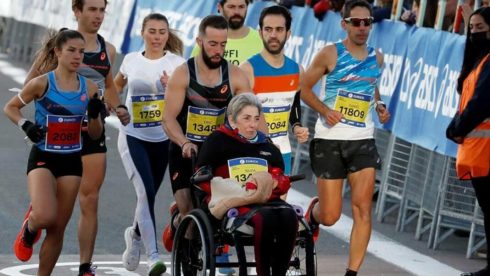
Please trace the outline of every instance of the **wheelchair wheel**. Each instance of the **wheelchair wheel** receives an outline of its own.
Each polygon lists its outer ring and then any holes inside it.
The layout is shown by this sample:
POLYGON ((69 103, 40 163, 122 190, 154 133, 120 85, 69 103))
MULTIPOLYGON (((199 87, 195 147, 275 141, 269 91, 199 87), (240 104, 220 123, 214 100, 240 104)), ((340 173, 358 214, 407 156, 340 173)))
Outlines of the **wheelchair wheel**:
POLYGON ((312 234, 307 223, 302 219, 299 223, 304 225, 305 229, 299 232, 296 240, 296 244, 291 257, 290 266, 286 274, 286 275, 291 276, 317 276, 317 258, 315 249, 315 245, 312 234))
POLYGON ((172 253, 172 275, 197 276, 197 275, 208 276, 215 276, 215 267, 214 244, 212 230, 207 216, 201 209, 195 209, 183 218, 176 231, 174 238, 174 245, 172 253))

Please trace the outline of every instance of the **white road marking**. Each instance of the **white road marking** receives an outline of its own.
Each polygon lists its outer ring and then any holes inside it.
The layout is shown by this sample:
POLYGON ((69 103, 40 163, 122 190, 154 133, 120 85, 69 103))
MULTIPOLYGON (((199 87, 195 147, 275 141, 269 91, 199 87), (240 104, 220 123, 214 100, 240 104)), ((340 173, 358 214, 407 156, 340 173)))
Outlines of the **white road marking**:
MULTIPOLYGON (((416 275, 458 275, 463 272, 409 248, 373 230, 368 248, 368 252, 383 260, 399 267, 416 275)), ((353 221, 350 217, 342 214, 341 218, 334 226, 330 227, 321 226, 321 228, 348 244, 353 221)), ((17 68, 8 62, 0 60, 0 72, 12 78, 21 85, 22 85, 27 73, 24 69, 17 68)), ((291 203, 299 205, 306 209, 311 199, 312 198, 295 190, 291 189, 288 194, 288 199, 291 203)), ((119 130, 120 123, 116 116, 112 115, 106 119, 106 124, 119 130)), ((5 55, 0 53, 0 59, 4 59, 9 58, 5 55)), ((14 274, 17 275, 26 275, 24 274, 14 274)), ((0 271, 2 273, 5 269, 0 271)))
MULTIPOLYGON (((122 261, 98 261, 93 264, 97 266, 97 272, 103 275, 109 275, 132 276, 137 276, 141 274, 133 272, 128 271, 122 267, 122 261), (120 265, 120 267, 109 266, 111 265, 120 265)), ((31 276, 36 274, 25 274, 28 273, 23 271, 25 271, 38 268, 39 264, 30 264, 26 265, 21 265, 9 267, 0 270, 0 274, 11 276, 31 276)), ((68 267, 72 266, 71 271, 79 272, 78 271, 79 262, 62 262, 56 264, 56 267, 68 267)), ((164 262, 169 271, 170 266, 170 262, 164 262)), ((142 261, 139 265, 145 265, 148 263, 142 261)))

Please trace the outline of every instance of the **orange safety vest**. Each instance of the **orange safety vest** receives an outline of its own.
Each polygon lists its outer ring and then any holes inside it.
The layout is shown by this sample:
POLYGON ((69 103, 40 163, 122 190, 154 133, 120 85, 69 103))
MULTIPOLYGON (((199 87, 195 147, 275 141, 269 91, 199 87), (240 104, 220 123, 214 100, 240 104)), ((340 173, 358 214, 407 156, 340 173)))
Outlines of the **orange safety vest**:
MULTIPOLYGON (((459 145, 456 162, 456 168, 457 174, 460 179, 468 180, 472 178, 483 177, 488 176, 490 171, 490 118, 487 118, 474 129, 464 138, 463 143, 459 145)), ((465 80, 463 84, 463 88, 459 108, 459 113, 462 113, 473 96, 479 76, 484 65, 489 60, 490 54, 481 61, 477 68, 472 71, 465 80)), ((490 94, 490 91, 485 92, 490 94)))

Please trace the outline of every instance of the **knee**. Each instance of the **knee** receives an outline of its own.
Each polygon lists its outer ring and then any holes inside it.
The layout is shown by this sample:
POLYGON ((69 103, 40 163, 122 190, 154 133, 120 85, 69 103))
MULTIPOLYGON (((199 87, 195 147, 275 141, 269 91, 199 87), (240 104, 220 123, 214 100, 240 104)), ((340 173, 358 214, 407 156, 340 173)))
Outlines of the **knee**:
POLYGON ((83 194, 81 193, 79 194, 79 198, 81 210, 82 212, 86 210, 93 209, 97 209, 98 199, 99 201, 99 196, 98 192, 94 192, 92 193, 87 193, 83 194))
POLYGON ((372 216, 372 212, 370 207, 359 205, 353 207, 353 214, 354 220, 358 221, 364 224, 371 223, 372 216))
POLYGON ((325 212, 321 212, 320 215, 318 222, 323 225, 327 226, 331 226, 335 224, 340 218, 340 212, 336 213, 325 212))
POLYGON ((40 212, 31 218, 32 220, 33 218, 35 226, 39 229, 44 229, 52 227, 56 224, 57 218, 57 216, 56 211, 45 210, 44 212, 40 212))

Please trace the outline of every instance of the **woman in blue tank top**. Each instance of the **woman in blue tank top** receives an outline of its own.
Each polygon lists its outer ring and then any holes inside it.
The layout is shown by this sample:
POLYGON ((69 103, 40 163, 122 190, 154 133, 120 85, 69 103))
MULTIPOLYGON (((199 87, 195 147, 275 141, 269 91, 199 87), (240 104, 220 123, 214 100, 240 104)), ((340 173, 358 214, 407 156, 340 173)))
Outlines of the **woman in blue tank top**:
POLYGON ((80 183, 82 171, 81 154, 81 134, 82 122, 87 112, 89 138, 96 139, 102 134, 102 124, 100 112, 104 106, 97 96, 97 85, 76 73, 83 59, 85 43, 82 35, 76 31, 62 29, 44 45, 49 54, 45 60, 54 70, 33 79, 26 84, 23 90, 5 105, 4 110, 9 119, 25 132, 29 141, 33 143, 29 157, 27 169, 28 189, 31 202, 13 246, 14 253, 19 260, 26 262, 31 258, 34 244, 39 240, 42 230, 47 229, 40 253, 39 275, 50 275, 61 252, 65 227, 70 219, 80 183), (21 113, 21 109, 31 102, 35 101, 35 122, 27 120, 21 113))

